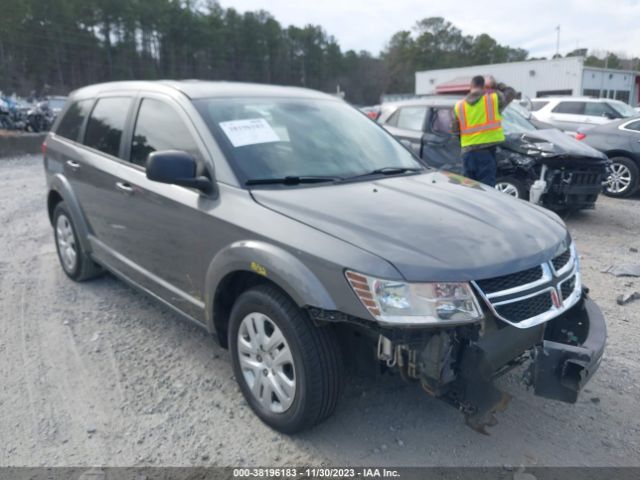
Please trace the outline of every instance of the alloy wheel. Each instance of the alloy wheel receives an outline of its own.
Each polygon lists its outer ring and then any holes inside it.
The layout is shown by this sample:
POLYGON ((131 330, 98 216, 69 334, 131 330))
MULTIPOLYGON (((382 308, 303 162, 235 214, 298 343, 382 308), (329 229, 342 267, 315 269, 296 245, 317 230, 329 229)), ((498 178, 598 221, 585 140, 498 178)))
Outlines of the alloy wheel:
POLYGON ((619 194, 625 192, 630 186, 632 179, 632 174, 630 170, 626 165, 619 163, 613 163, 610 168, 611 173, 607 179, 607 190, 612 193, 619 194))
POLYGON ((496 184, 495 188, 499 191, 506 194, 516 198, 520 198, 519 197, 518 189, 512 184, 507 182, 500 182, 496 184))

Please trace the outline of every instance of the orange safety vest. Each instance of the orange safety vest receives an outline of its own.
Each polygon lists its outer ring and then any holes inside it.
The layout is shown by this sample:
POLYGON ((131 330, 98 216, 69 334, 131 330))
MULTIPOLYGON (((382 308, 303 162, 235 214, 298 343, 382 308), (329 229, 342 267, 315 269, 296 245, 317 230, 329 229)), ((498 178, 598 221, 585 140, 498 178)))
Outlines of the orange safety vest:
POLYGON ((456 103, 454 110, 459 123, 461 143, 462 148, 472 145, 478 145, 501 142, 505 140, 501 122, 502 118, 498 106, 499 101, 497 93, 493 92, 484 94, 481 100, 472 105, 468 103, 463 99, 456 103))

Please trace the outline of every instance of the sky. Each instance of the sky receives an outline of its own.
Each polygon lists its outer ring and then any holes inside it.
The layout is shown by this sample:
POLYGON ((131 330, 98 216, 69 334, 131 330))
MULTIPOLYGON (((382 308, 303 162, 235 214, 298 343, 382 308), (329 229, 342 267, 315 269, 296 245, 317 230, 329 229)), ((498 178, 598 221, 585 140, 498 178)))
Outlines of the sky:
POLYGON ((269 12, 284 26, 293 25, 302 27, 307 24, 321 25, 327 32, 335 37, 343 50, 366 50, 377 55, 396 31, 412 29, 417 20, 432 16, 443 16, 466 34, 475 35, 486 32, 502 44, 527 49, 531 56, 552 56, 556 51, 556 26, 560 24, 560 53, 564 54, 578 47, 640 56, 640 0, 494 0, 489 2, 474 0, 437 1, 429 0, 218 0, 223 7, 232 7, 241 12, 263 9, 269 12))

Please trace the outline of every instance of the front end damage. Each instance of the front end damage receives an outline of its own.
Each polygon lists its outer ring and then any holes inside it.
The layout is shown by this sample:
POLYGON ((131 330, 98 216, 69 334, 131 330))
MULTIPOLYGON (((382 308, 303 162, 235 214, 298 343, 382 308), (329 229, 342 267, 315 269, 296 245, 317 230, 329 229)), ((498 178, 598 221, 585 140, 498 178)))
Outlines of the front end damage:
POLYGON ((605 156, 592 149, 586 149, 578 142, 562 133, 551 130, 541 130, 533 134, 509 136, 506 142, 498 148, 496 154, 499 176, 511 176, 525 183, 529 190, 529 201, 553 210, 573 210, 593 208, 607 178, 607 170, 608 162, 605 156))
POLYGON ((418 381, 426 392, 453 405, 465 414, 467 424, 481 433, 487 433, 485 428, 496 423, 494 415, 506 407, 510 397, 493 383, 497 378, 516 367, 523 366, 522 379, 524 385, 533 388, 535 395, 571 403, 576 402, 578 394, 597 369, 602 358, 606 339, 606 326, 601 312, 584 290, 578 303, 561 315, 545 323, 527 328, 518 328, 501 321, 489 312, 480 324, 435 331, 431 333, 390 330, 379 335, 378 358, 407 379, 418 381))

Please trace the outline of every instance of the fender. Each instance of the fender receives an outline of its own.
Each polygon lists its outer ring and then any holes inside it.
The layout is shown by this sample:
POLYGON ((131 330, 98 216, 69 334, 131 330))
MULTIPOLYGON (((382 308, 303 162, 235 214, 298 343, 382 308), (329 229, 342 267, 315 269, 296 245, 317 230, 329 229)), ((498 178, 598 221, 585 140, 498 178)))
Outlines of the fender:
POLYGON ((293 300, 299 306, 312 306, 329 310, 335 310, 336 306, 329 293, 314 273, 299 259, 289 252, 279 247, 260 241, 249 240, 235 242, 218 252, 209 265, 206 276, 205 283, 206 322, 210 330, 214 332, 213 306, 218 285, 231 272, 244 271, 262 275, 283 289, 293 300))
POLYGON ((88 239, 90 230, 84 214, 68 180, 65 176, 60 173, 56 173, 48 178, 49 190, 48 195, 53 191, 59 194, 67 206, 76 230, 79 242, 85 252, 91 252, 91 245, 88 239))

